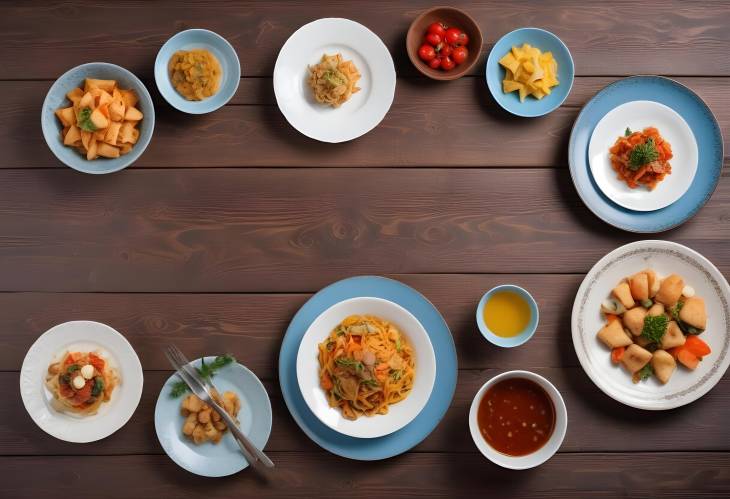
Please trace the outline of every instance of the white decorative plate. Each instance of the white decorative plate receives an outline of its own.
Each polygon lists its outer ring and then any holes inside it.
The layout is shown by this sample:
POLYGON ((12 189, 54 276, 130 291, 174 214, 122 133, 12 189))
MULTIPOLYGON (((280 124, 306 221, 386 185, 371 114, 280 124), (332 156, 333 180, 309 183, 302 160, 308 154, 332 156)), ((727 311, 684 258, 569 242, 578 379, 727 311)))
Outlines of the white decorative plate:
POLYGON ((143 386, 143 372, 139 359, 129 342, 119 332, 108 326, 94 321, 71 321, 54 326, 39 337, 26 354, 20 373, 20 391, 25 408, 35 423, 48 434, 65 441, 79 443, 91 442, 107 437, 123 426, 132 416, 140 400, 143 386), (102 404, 96 414, 83 417, 54 409, 51 404, 54 395, 46 388, 45 382, 48 366, 59 359, 67 351, 99 351, 119 375, 119 383, 112 393, 111 400, 102 404))
POLYGON ((646 240, 628 244, 611 252, 597 262, 587 275, 579 289, 573 306, 571 326, 574 346, 581 365, 593 382, 607 395, 629 406, 651 410, 665 410, 688 404, 708 392, 720 380, 730 364, 730 287, 720 271, 702 255, 682 245, 666 241, 646 240), (620 366, 612 364, 609 349, 598 340, 596 335, 605 322, 600 313, 601 302, 610 296, 611 291, 621 279, 649 267, 663 277, 675 272, 694 288, 697 296, 704 298, 707 307, 708 321, 706 331, 700 336, 713 351, 701 361, 696 370, 690 371, 679 364, 668 383, 663 385, 654 377, 637 384, 632 383, 631 375, 620 366))

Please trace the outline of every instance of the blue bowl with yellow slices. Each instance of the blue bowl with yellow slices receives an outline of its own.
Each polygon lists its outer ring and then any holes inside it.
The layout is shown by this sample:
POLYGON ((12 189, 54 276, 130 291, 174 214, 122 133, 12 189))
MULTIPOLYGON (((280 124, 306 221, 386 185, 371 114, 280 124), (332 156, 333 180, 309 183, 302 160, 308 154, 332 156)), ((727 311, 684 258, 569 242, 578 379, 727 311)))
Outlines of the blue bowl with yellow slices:
POLYGON ((508 33, 498 40, 492 49, 488 57, 486 67, 486 78, 488 87, 496 103, 510 113, 522 117, 536 117, 545 115, 555 110, 565 101, 571 90, 574 78, 574 65, 572 57, 567 47, 556 35, 543 29, 530 27, 518 29, 508 33), (528 94, 522 102, 518 91, 504 92, 503 83, 508 71, 498 62, 515 47, 521 48, 525 44, 538 48, 542 53, 550 52, 557 64, 557 70, 556 75, 558 84, 549 89, 550 93, 539 99, 528 94))

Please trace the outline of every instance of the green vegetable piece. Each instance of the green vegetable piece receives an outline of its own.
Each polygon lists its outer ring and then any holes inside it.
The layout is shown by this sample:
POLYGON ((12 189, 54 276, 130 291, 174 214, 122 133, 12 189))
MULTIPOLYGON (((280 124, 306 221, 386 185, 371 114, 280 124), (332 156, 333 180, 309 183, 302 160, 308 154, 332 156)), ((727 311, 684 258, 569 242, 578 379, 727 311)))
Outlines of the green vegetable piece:
POLYGON ((80 129, 89 132, 93 132, 97 130, 96 126, 94 124, 90 118, 93 111, 89 108, 84 108, 79 111, 77 122, 80 129))
POLYGON ((671 307, 669 311, 672 318, 679 323, 680 322, 681 322, 679 318, 679 314, 684 304, 684 302, 680 301, 678 301, 675 305, 671 307))
POLYGON ((380 386, 376 380, 374 379, 369 379, 367 380, 363 380, 362 383, 363 385, 374 388, 378 388, 380 386))
POLYGON ((645 143, 636 145, 631 151, 629 155, 629 167, 632 171, 636 171, 641 167, 658 159, 659 155, 652 137, 645 143))
POLYGON ((647 363, 643 368, 636 373, 636 376, 642 381, 644 381, 653 375, 653 369, 650 363, 647 363))
POLYGON ((364 367, 362 363, 353 359, 347 358, 339 358, 334 361, 338 366, 345 367, 349 367, 353 368, 358 372, 362 371, 364 367))
POLYGON ((402 370, 391 370, 390 375, 393 380, 396 381, 400 380, 402 376, 402 370))
POLYGON ((628 126, 625 130, 625 137, 631 136, 632 132, 628 126))
POLYGON ((641 305, 645 308, 649 308, 653 305, 653 301, 650 299, 645 299, 647 300, 642 300, 641 305))
POLYGON ((641 335, 651 342, 659 344, 663 335, 665 334, 668 324, 668 318, 664 315, 657 316, 645 316, 644 323, 641 335))
POLYGON ((91 394, 94 397, 98 397, 102 392, 104 388, 104 382, 102 378, 100 377, 95 377, 94 379, 94 383, 91 394))
POLYGON ((80 370, 80 366, 76 364, 72 364, 67 367, 67 373, 69 373, 69 374, 74 372, 80 370))
POLYGON ((395 341, 396 348, 397 352, 401 352, 402 346, 401 341, 399 336, 398 336, 395 341))

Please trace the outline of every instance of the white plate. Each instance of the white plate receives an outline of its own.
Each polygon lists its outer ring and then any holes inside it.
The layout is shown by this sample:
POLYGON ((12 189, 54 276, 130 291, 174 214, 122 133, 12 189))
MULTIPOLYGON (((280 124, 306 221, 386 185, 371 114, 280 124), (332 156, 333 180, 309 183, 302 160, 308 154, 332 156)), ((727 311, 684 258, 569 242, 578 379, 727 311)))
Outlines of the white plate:
POLYGON ((304 334, 298 350, 296 364, 298 383, 304 399, 310 409, 323 423, 339 433, 360 438, 374 438, 390 434, 404 427, 418 415, 427 403, 433 389, 436 372, 435 356, 428 334, 422 325, 408 310, 393 302, 384 299, 372 297, 356 297, 337 303, 326 310, 315 319, 304 334), (345 318, 354 314, 363 315, 375 315, 396 325, 410 342, 415 355, 415 377, 413 389, 405 399, 390 406, 388 414, 369 417, 362 416, 353 421, 345 419, 339 410, 329 406, 326 396, 319 383, 318 344, 325 340, 333 329, 345 318))
POLYGON ((320 141, 334 143, 351 140, 361 136, 373 129, 384 118, 393 101, 396 82, 396 74, 392 58, 387 48, 377 35, 361 24, 347 19, 325 18, 306 24, 293 33, 281 49, 275 64, 273 82, 278 106, 289 123, 304 135, 320 141), (316 102, 307 83, 309 73, 308 66, 317 64, 325 53, 331 55, 340 52, 345 60, 352 60, 362 76, 358 82, 360 91, 352 95, 351 99, 336 109, 316 102))
POLYGON ((65 441, 79 443, 91 442, 107 437, 123 426, 131 417, 140 401, 143 385, 143 373, 139 359, 129 342, 118 332, 109 326, 94 321, 71 321, 54 326, 39 337, 26 354, 20 373, 20 391, 25 408, 35 423, 48 434, 65 441), (68 350, 75 351, 99 351, 117 372, 121 381, 114 390, 110 401, 102 404, 97 414, 84 417, 55 410, 52 406, 53 394, 46 388, 45 381, 48 366, 68 350))
POLYGON ((651 410, 665 410, 688 404, 705 394, 722 378, 730 362, 728 351, 730 344, 730 286, 716 267, 700 254, 682 245, 666 241, 647 240, 629 244, 612 251, 596 263, 587 275, 579 289, 573 306, 571 326, 574 346, 582 367, 595 384, 607 395, 629 406, 651 410), (701 336, 713 352, 702 360, 696 370, 692 371, 678 365, 669 382, 664 386, 654 377, 637 384, 633 383, 630 375, 623 367, 612 364, 609 349, 598 340, 596 335, 605 322, 600 313, 601 302, 610 296, 611 291, 621 279, 647 268, 654 269, 662 278, 674 272, 683 277, 686 284, 690 285, 706 303, 708 318, 707 329, 701 336))
POLYGON ((637 211, 654 211, 670 205, 682 197, 691 185, 697 170, 698 160, 698 147, 693 133, 689 126, 680 115, 668 106, 652 101, 632 101, 618 106, 605 115, 597 124, 590 139, 588 154, 592 175, 601 191, 613 202, 626 208, 637 211), (673 171, 652 191, 642 186, 632 190, 624 181, 618 179, 611 165, 609 150, 615 143, 616 139, 624 134, 627 127, 634 131, 639 131, 649 126, 656 127, 660 133, 672 146, 673 158, 670 162, 673 171))

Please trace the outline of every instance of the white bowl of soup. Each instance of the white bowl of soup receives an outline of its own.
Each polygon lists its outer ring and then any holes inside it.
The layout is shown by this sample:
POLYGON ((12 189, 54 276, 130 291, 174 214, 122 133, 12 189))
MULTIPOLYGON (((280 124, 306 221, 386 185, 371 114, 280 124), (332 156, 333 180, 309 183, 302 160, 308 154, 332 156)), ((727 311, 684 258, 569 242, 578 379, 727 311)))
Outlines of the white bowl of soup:
POLYGON ((397 303, 376 297, 355 297, 336 303, 314 319, 302 338, 297 355, 297 378, 302 395, 310 410, 324 424, 342 434, 359 438, 376 438, 396 432, 413 421, 427 404, 434 387, 436 368, 435 354, 427 331, 414 315, 397 303))
POLYGON ((477 393, 472 403, 469 416, 469 423, 471 435, 479 451, 492 462, 505 468, 520 470, 536 467, 545 462, 557 452, 561 445, 567 429, 567 411, 562 397, 557 389, 545 378, 529 371, 516 370, 503 373, 494 377, 485 383, 477 393))

